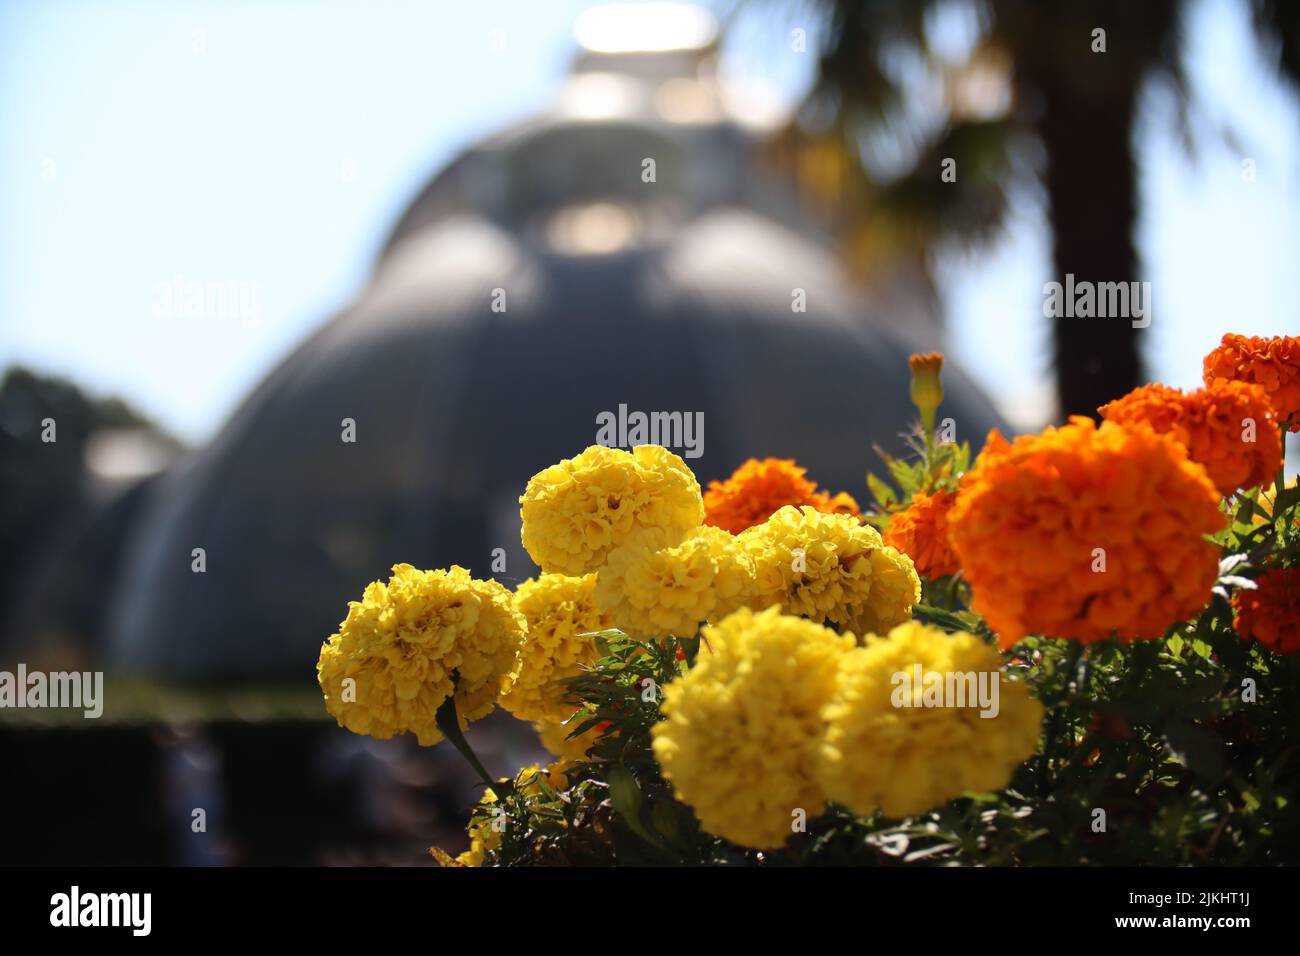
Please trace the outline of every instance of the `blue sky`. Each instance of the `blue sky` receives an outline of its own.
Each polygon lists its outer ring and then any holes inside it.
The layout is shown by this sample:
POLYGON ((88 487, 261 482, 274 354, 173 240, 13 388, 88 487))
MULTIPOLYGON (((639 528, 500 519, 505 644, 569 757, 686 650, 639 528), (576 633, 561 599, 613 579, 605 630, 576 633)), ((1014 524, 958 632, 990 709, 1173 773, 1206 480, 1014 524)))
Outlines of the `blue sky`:
MULTIPOLYGON (((190 442, 209 438, 244 395, 287 351, 359 290, 388 228, 421 184, 464 145, 544 105, 559 88, 573 51, 571 22, 590 0, 455 2, 97 2, 0 0, 0 367, 17 361, 72 378, 95 393, 120 393, 190 442), (257 320, 158 314, 158 290, 177 280, 230 283, 256 289, 257 320)), ((1201 0, 1190 30, 1192 76, 1206 134, 1196 158, 1188 157, 1174 134, 1168 102, 1155 90, 1146 105, 1149 121, 1137 139, 1145 201, 1139 239, 1157 310, 1147 344, 1154 377, 1181 387, 1198 383, 1200 358, 1225 330, 1261 334, 1300 333, 1295 284, 1300 217, 1300 109, 1258 61, 1245 12, 1237 0, 1201 0), (1241 159, 1255 159, 1257 182, 1242 182, 1241 159), (1216 134, 1232 128, 1240 149, 1216 134)), ((952 353, 1008 405, 1032 409, 1050 387, 1041 291, 1051 272, 1039 192, 1025 184, 1003 241, 976 253, 944 253, 940 265, 952 353)), ((727 69, 758 76, 794 100, 807 85, 813 58, 792 53, 786 38, 806 17, 771 2, 743 22, 727 47, 727 69)))

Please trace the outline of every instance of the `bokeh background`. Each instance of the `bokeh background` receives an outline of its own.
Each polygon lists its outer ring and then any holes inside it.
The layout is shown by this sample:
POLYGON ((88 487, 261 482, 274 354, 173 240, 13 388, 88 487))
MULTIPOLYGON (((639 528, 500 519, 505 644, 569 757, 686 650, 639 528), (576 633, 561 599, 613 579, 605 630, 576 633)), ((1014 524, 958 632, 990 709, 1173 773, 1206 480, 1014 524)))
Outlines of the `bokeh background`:
MULTIPOLYGON (((587 2, 0 2, 0 640, 0 668, 105 670, 105 716, 0 709, 0 752, 14 784, 0 790, 0 863, 420 863, 430 842, 456 851, 475 788, 452 750, 354 738, 332 726, 314 685, 315 650, 364 586, 398 560, 488 573, 493 548, 507 552, 507 583, 529 576, 514 499, 530 474, 594 441, 594 414, 618 407, 705 413, 701 481, 723 477, 747 455, 796 456, 825 486, 863 497, 874 444, 897 450, 907 418, 905 355, 933 347, 950 355, 948 415, 977 447, 988 429, 1033 430, 1153 380, 1195 388, 1202 358, 1224 331, 1275 335, 1300 331, 1293 284, 1300 224, 1300 5, 1264 0, 1086 0, 1080 3, 724 0, 693 11, 653 4, 587 14, 587 2), (1122 320, 1043 318, 1043 285, 1069 272, 1096 281, 1150 281, 1154 321, 1138 331, 1122 320), (207 831, 192 831, 194 807, 207 810, 207 831), (355 421, 357 442, 341 441, 342 420, 355 421)), ((499 715, 470 731, 486 764, 501 774, 544 756, 531 729, 499 715)))

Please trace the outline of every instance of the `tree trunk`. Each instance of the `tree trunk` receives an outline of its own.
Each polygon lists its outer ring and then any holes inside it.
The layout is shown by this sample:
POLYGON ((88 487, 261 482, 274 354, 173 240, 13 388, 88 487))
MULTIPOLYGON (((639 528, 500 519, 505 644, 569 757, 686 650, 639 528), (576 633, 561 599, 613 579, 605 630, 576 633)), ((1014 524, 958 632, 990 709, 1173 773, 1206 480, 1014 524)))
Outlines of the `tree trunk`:
MULTIPOLYGON (((1043 175, 1053 240, 1054 281, 1109 283, 1141 281, 1134 235, 1137 205, 1137 171, 1132 142, 1137 105, 1147 76, 1176 59, 1184 0, 1073 0, 1069 3, 1042 3, 1035 0, 992 0, 999 34, 1012 53, 1021 108, 1040 139, 1045 153, 1043 175)), ((1060 413, 1095 415, 1098 407, 1145 382, 1140 344, 1149 329, 1134 329, 1131 317, 1061 317, 1053 319, 1053 353, 1060 413)))
MULTIPOLYGON (((1100 102, 1094 97, 1076 95, 1076 83, 1058 83, 1049 74, 1040 83, 1043 110, 1035 126, 1046 151, 1044 180, 1053 235, 1054 280, 1063 284, 1070 273, 1076 282, 1106 283, 1140 281, 1139 265, 1133 237, 1137 204, 1136 168, 1131 143, 1136 94, 1126 102, 1100 102)), ((1062 415, 1083 414, 1095 416, 1097 408, 1144 382, 1139 340, 1146 330, 1134 327, 1129 317, 1057 317, 1053 319, 1053 355, 1059 404, 1062 415)))

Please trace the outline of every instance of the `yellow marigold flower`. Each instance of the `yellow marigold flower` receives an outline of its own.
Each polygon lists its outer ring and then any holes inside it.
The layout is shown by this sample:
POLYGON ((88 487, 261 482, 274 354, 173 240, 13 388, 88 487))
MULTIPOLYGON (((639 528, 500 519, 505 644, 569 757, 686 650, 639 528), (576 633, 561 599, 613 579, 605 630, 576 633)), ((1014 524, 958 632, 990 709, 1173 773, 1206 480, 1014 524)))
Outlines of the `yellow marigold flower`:
POLYGON ((753 579, 752 560, 731 534, 718 528, 701 526, 678 544, 659 530, 644 531, 610 553, 598 576, 595 598, 599 607, 610 616, 615 626, 640 639, 694 635, 703 621, 717 619, 739 606, 751 595, 753 579))
POLYGON ((1288 568, 1271 568, 1256 579, 1256 588, 1252 590, 1239 589, 1233 594, 1234 627, 1244 639, 1258 641, 1275 652, 1288 654, 1300 652, 1300 566, 1288 568))
POLYGON ((1126 639, 1158 638, 1169 625, 1199 612, 1209 598, 1218 570, 1218 549, 1203 537, 1224 527, 1218 493, 1202 468, 1188 459, 1184 447, 1144 426, 1129 427, 1075 416, 1068 425, 1008 442, 994 429, 973 468, 962 478, 958 499, 949 517, 949 536, 973 591, 973 604, 1008 647, 1030 633, 1093 642, 1116 636, 1126 639))
POLYGON ((887 637, 872 636, 843 658, 835 697, 822 711, 827 727, 819 753, 818 776, 828 798, 864 816, 879 810, 891 818, 919 814, 968 791, 987 792, 1005 788, 1017 766, 1036 752, 1044 710, 1023 683, 1004 679, 1000 654, 971 633, 950 634, 915 621, 895 627, 887 637))
POLYGON ((809 505, 822 512, 850 514, 861 518, 859 506, 851 496, 842 492, 834 496, 817 488, 815 483, 805 477, 807 470, 789 459, 768 458, 761 461, 752 458, 744 462, 726 482, 711 481, 704 497, 705 523, 737 534, 764 521, 780 508, 787 505, 800 506, 809 505))
POLYGON ((533 726, 543 747, 562 760, 581 761, 586 759, 587 750, 598 741, 603 725, 597 725, 574 739, 567 736, 577 727, 576 723, 565 724, 544 722, 535 722, 533 726))
MULTIPOLYGON (((481 867, 489 852, 499 849, 504 819, 498 819, 495 814, 498 797, 493 789, 487 788, 472 813, 467 831, 470 842, 470 848, 455 858, 457 864, 468 867, 481 867)), ((537 772, 538 767, 535 763, 532 767, 523 769, 520 774, 537 772)), ((506 783, 508 778, 501 778, 501 783, 506 783)))
POLYGON ((755 566, 751 555, 737 536, 723 529, 705 525, 691 535, 704 542, 714 563, 714 572, 713 588, 715 604, 705 619, 713 623, 752 601, 755 584, 755 566))
POLYGON ((1098 409, 1103 418, 1123 425, 1148 424, 1157 432, 1170 435, 1187 449, 1189 457, 1203 466, 1222 495, 1229 495, 1238 488, 1251 488, 1271 482, 1281 465, 1281 451, 1275 414, 1264 388, 1247 382, 1215 379, 1203 388, 1189 393, 1159 384, 1142 387, 1098 409))
POLYGON ((1280 421, 1289 423, 1289 431, 1300 432, 1300 336, 1252 337, 1229 333, 1224 335, 1219 345, 1204 358, 1203 377, 1206 384, 1225 379, 1252 382, 1264 388, 1280 421))
POLYGON ((911 558, 918 572, 932 579, 955 574, 960 568, 948 538, 948 517, 956 498, 956 492, 940 489, 931 494, 919 493, 915 494, 907 508, 891 517, 889 526, 883 537, 884 543, 896 548, 911 558))
POLYGON ((433 745, 443 738, 435 723, 436 711, 453 692, 461 728, 492 711, 501 693, 510 687, 526 623, 512 604, 510 592, 496 582, 473 579, 465 568, 454 566, 448 570, 423 571, 406 564, 397 564, 388 582, 373 581, 365 590, 362 601, 350 602, 347 617, 321 650, 317 670, 327 709, 339 724, 356 733, 384 740, 407 731, 415 733, 420 745, 433 745))
POLYGON ((578 576, 599 569, 609 552, 640 530, 653 527, 678 540, 703 521, 703 505, 698 481, 680 457, 657 445, 642 445, 630 451, 592 445, 575 458, 566 460, 532 476, 520 501, 523 546, 544 571, 578 576))
MULTIPOLYGON (((500 847, 500 833, 492 828, 490 817, 472 821, 467 831, 470 841, 470 848, 455 857, 455 864, 466 867, 481 867, 488 852, 500 847)), ((486 807, 497 801, 493 791, 488 790, 480 806, 486 807)))
POLYGON ((522 645, 517 673, 512 687, 501 699, 501 706, 522 720, 562 722, 573 714, 578 705, 566 701, 567 690, 561 681, 580 675, 584 665, 596 660, 597 652, 590 634, 611 626, 610 618, 598 610, 595 597, 596 574, 574 577, 557 574, 544 574, 519 585, 514 596, 514 605, 527 621, 527 635, 522 645))
POLYGON ((820 713, 834 692, 840 659, 856 644, 855 639, 802 619, 786 616, 773 608, 759 614, 743 608, 703 631, 713 653, 700 656, 693 668, 664 687, 663 720, 652 728, 653 750, 666 779, 672 783, 679 798, 693 808, 705 830, 739 844, 759 848, 780 848, 791 833, 797 810, 811 817, 821 812, 825 799, 815 776, 816 749, 822 725, 820 713))
POLYGON ((750 606, 758 609, 778 604, 785 612, 859 633, 884 631, 910 618, 912 607, 920 598, 920 582, 910 557, 884 544, 878 531, 847 515, 820 513, 808 505, 800 509, 788 506, 777 511, 766 522, 737 536, 755 563, 755 583, 750 606))

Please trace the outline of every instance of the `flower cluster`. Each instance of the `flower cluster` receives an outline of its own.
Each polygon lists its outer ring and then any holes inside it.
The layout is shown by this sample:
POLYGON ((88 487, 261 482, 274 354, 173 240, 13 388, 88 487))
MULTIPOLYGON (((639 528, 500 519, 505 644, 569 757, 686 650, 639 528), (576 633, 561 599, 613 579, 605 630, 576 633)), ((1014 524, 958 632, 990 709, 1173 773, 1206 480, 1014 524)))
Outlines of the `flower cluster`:
POLYGON ((610 489, 667 487, 675 494, 686 485, 675 477, 687 469, 681 459, 662 449, 642 446, 630 453, 598 448, 533 477, 522 500, 523 539, 535 558, 561 562, 580 554, 583 567, 598 574, 594 590, 596 606, 612 625, 640 639, 692 636, 703 622, 713 622, 741 606, 759 610, 777 604, 789 613, 863 633, 906 621, 921 592, 910 558, 883 543, 879 533, 850 514, 820 512, 810 505, 781 507, 766 520, 738 534, 702 523, 700 509, 685 502, 655 508, 629 492, 619 499, 610 489), (612 507, 621 524, 601 511, 612 507), (558 483, 564 493, 549 493, 558 483))
POLYGON ((1129 426, 1148 425, 1158 433, 1170 435, 1186 448, 1190 458, 1203 466, 1221 494, 1228 495, 1240 488, 1251 488, 1271 482, 1281 464, 1281 450, 1277 435, 1277 420, 1265 389, 1247 382, 1215 379, 1199 390, 1188 393, 1159 384, 1144 386, 1098 410, 1106 420, 1129 426))
POLYGON ((1109 421, 1098 426, 1079 416, 1065 426, 1008 442, 994 430, 972 469, 962 478, 957 502, 950 517, 950 538, 973 591, 972 604, 1008 647, 1030 633, 1089 641, 1161 637, 1170 624, 1197 613, 1207 602, 1217 574, 1219 550, 1202 536, 1223 528, 1218 491, 1181 445, 1147 428, 1130 429, 1109 421))
POLYGON ((1300 494, 1280 476, 1282 430, 1300 421, 1300 349, 1296 339, 1228 337, 1205 361, 1205 387, 1189 393, 1151 384, 1102 407, 1102 424, 1083 418, 1009 441, 994 429, 972 466, 970 447, 932 433, 942 396, 942 355, 913 356, 911 397, 922 420, 907 460, 886 456, 889 481, 867 477, 877 508, 864 519, 852 498, 820 492, 792 460, 751 460, 705 495, 684 460, 657 445, 626 451, 595 446, 532 477, 520 499, 523 543, 542 571, 511 592, 460 567, 428 572, 397 564, 389 580, 371 583, 321 650, 317 670, 327 709, 346 728, 383 739, 409 730, 425 745, 449 737, 488 786, 469 823, 470 849, 458 858, 432 850, 444 865, 533 862, 630 862, 837 861, 913 840, 928 844, 904 857, 1006 862, 1048 858, 1099 800, 1117 808, 1170 800, 1169 814, 1116 815, 1115 845, 1141 857, 1146 831, 1181 820, 1145 848, 1179 845, 1184 826, 1199 834, 1198 858, 1266 844, 1256 834, 1292 832, 1278 815, 1298 790, 1277 774, 1224 783, 1218 733, 1244 768, 1257 740, 1285 740, 1294 710, 1294 654, 1300 651, 1300 494), (498 780, 481 767, 460 730, 498 704, 532 725, 557 762, 498 780), (1269 704, 1242 711, 1244 676, 1259 682, 1269 704), (1051 840, 1039 839, 1053 818, 1075 821, 1051 840), (1219 811, 1237 814, 1228 837, 1213 821, 1219 811), (1158 651, 1129 643, 1169 636, 1158 651))
POLYGON ((440 707, 453 696, 461 727, 493 710, 501 693, 510 689, 526 627, 524 617, 515 609, 510 592, 494 581, 474 580, 463 567, 427 572, 402 563, 393 567, 390 581, 370 583, 359 602, 350 602, 348 615, 320 652, 317 672, 327 708, 341 725, 359 734, 385 739, 404 732, 414 732, 422 745, 431 745, 444 738, 436 720, 440 707))
POLYGON ((1279 420, 1288 423, 1290 432, 1300 431, 1300 336, 1253 337, 1229 333, 1223 336, 1221 344, 1205 357, 1203 365, 1203 379, 1208 385, 1218 380, 1233 380, 1254 383, 1264 388, 1279 420))
POLYGON ((847 493, 842 492, 832 496, 806 477, 806 469, 787 459, 767 458, 762 460, 748 459, 724 482, 712 481, 704 495, 705 523, 737 534, 764 521, 783 506, 810 506, 820 512, 846 514, 861 518, 859 504, 847 493))
POLYGON ((836 695, 822 713, 827 725, 819 756, 819 774, 828 797, 865 816, 878 810, 894 818, 920 813, 966 791, 986 792, 1004 788, 1017 766, 1036 752, 1044 711, 1023 682, 1003 680, 1001 654, 977 637, 963 631, 951 634, 911 621, 847 655, 841 669, 836 695), (996 712, 980 706, 979 689, 996 689, 996 712), (923 674, 923 681, 908 681, 907 699, 899 702, 900 675, 923 674), (938 686, 939 707, 924 700, 926 677, 938 686), (952 689, 956 700, 943 696, 952 689))
POLYGON ((859 814, 900 816, 921 812, 969 790, 994 790, 1005 786, 1015 768, 1036 750, 1043 710, 1020 682, 1002 682, 1000 654, 976 637, 909 622, 859 648, 855 638, 772 609, 758 614, 742 609, 704 632, 713 652, 665 690, 664 720, 653 728, 655 755, 680 799, 692 806, 705 829, 748 847, 777 848, 786 843, 800 818, 819 815, 828 799, 843 804, 859 814), (896 689, 899 675, 910 675, 913 669, 999 687, 997 713, 982 712, 976 696, 926 707, 919 698, 900 703, 896 689))

